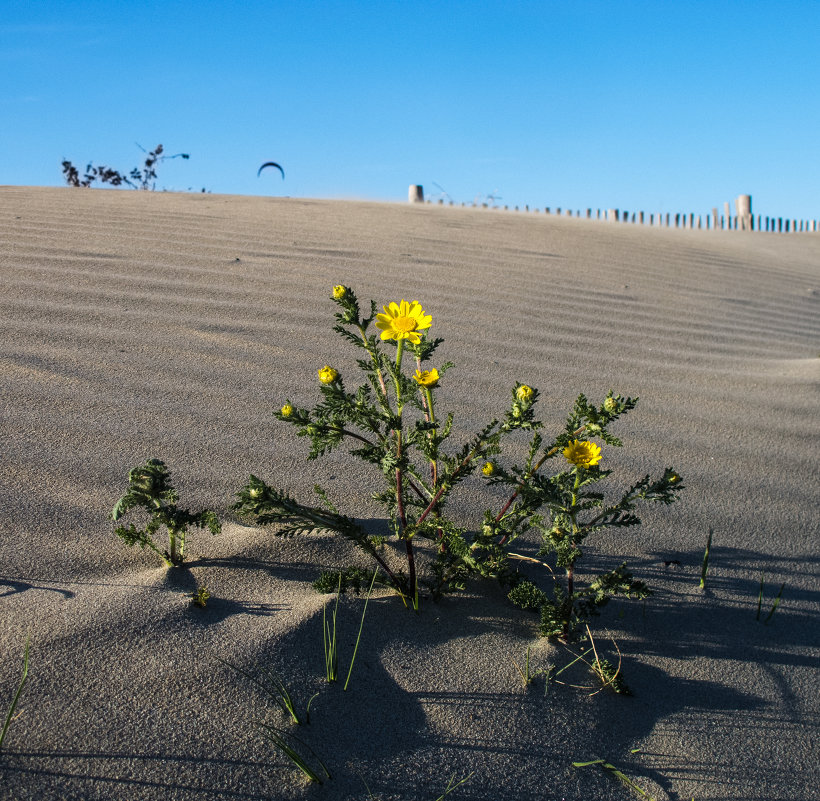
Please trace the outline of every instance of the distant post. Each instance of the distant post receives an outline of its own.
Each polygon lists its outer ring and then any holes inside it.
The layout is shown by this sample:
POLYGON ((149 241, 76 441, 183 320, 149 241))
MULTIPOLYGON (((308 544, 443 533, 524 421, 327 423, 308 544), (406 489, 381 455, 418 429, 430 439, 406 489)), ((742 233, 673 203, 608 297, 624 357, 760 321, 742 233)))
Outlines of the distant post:
POLYGON ((607 213, 607 221, 612 222, 617 222, 619 217, 619 213, 617 209, 608 209, 606 215, 607 213))
POLYGON ((718 215, 718 211, 717 207, 712 207, 712 226, 713 230, 717 230, 718 228, 719 219, 718 215))
POLYGON ((742 194, 738 196, 735 202, 738 221, 738 227, 742 230, 753 230, 752 205, 752 200, 751 195, 742 194))
POLYGON ((424 203, 423 185, 410 185, 408 192, 408 202, 413 203, 424 203))
POLYGON ((724 216, 726 223, 726 228, 730 230, 731 228, 731 215, 730 206, 729 202, 724 202, 724 216))

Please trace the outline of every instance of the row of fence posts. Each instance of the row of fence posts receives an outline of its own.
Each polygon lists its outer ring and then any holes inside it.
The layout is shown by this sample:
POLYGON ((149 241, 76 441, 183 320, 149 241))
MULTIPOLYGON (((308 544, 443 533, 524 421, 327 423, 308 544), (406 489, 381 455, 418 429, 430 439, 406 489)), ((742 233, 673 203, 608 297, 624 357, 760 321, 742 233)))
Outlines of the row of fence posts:
MULTIPOLYGON (((696 215, 692 213, 647 213, 643 211, 633 212, 615 209, 604 210, 587 208, 584 216, 580 210, 574 211, 557 207, 554 211, 554 215, 599 220, 616 223, 646 224, 657 227, 715 230, 738 230, 781 233, 810 232, 820 231, 820 220, 801 220, 789 218, 752 215, 751 195, 739 195, 735 202, 735 214, 731 215, 731 208, 728 202, 724 203, 723 214, 719 214, 717 207, 713 207, 710 215, 696 215)), ((408 197, 409 203, 424 203, 423 186, 410 184, 408 197)), ((471 207, 476 207, 509 210, 508 206, 491 206, 487 203, 472 203, 471 207)), ((544 213, 550 216, 553 212, 551 207, 545 207, 544 213)), ((444 200, 439 198, 438 205, 445 205, 444 200)), ((448 205, 455 206, 454 201, 450 200, 448 205)), ((523 211, 530 212, 528 204, 523 211)), ((519 211, 519 207, 515 206, 513 211, 519 211)), ((532 212, 540 213, 538 207, 532 212)), ((461 203, 462 208, 467 204, 461 203)))

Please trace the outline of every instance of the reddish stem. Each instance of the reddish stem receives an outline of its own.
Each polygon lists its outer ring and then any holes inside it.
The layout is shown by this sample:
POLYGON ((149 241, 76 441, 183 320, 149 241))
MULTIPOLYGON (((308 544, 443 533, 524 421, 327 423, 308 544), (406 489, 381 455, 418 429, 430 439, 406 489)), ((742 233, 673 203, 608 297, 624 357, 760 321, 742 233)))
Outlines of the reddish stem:
MULTIPOLYGON (((499 522, 503 516, 508 510, 518 496, 521 489, 526 481, 536 473, 547 459, 554 455, 558 451, 559 447, 555 446, 546 453, 522 482, 518 486, 499 513, 496 518, 496 522, 499 522)), ((584 431, 587 426, 583 425, 574 432, 572 436, 576 437, 584 431)), ((507 535, 504 535, 499 542, 499 545, 503 545, 507 538, 507 535)))

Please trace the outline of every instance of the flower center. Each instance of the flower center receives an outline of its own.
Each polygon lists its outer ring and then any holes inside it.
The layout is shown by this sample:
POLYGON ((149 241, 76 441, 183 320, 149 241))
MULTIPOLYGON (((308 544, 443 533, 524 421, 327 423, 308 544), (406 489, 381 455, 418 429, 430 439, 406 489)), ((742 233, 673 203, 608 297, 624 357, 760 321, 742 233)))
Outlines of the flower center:
POLYGON ((393 329, 402 333, 409 332, 415 330, 417 321, 412 317, 398 317, 393 319, 392 324, 393 329))

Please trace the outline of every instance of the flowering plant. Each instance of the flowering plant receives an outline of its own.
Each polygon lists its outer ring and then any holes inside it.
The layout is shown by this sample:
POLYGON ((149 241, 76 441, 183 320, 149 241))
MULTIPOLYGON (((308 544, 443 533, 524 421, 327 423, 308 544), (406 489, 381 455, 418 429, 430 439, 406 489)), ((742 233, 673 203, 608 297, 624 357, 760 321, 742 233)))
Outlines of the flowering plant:
MULTIPOLYGON (((548 632, 567 636, 578 614, 594 613, 595 604, 579 607, 573 572, 583 538, 606 526, 630 526, 639 521, 630 511, 639 499, 670 502, 681 484, 670 468, 659 481, 641 480, 615 504, 582 522, 582 514, 603 505, 603 496, 586 488, 611 473, 598 467, 603 451, 591 438, 613 447, 622 443, 609 432, 609 425, 635 406, 635 400, 610 393, 600 407, 579 396, 563 430, 547 444, 539 431, 543 424, 534 417, 539 390, 519 382, 512 388, 508 409, 455 451, 449 448, 454 415, 442 418, 436 410, 436 394, 451 363, 428 366, 442 340, 427 336, 433 320, 417 301, 388 304, 380 314, 371 300, 369 315, 363 316, 353 289, 337 284, 331 295, 338 307, 334 331, 363 353, 358 363, 366 381, 349 392, 339 371, 327 365, 318 370, 321 401, 312 409, 300 408, 288 399, 275 417, 296 427, 298 435, 310 438, 309 459, 315 459, 347 442, 353 456, 380 470, 386 488, 374 497, 383 505, 402 555, 390 552, 381 537, 372 536, 355 520, 338 512, 322 488, 315 488, 324 505, 308 507, 253 475, 238 494, 234 510, 263 524, 282 523, 276 534, 286 536, 321 530, 334 532, 352 541, 373 559, 393 589, 417 606, 421 589, 434 597, 463 587, 470 576, 495 577, 513 587, 512 600, 534 610, 553 603, 554 615, 568 623, 548 632), (532 584, 521 582, 511 564, 510 544, 532 528, 543 531, 544 544, 557 552, 557 565, 567 568, 568 594, 556 580, 553 600, 532 584), (455 486, 475 473, 493 485, 505 485, 510 494, 500 510, 487 510, 478 526, 469 529, 456 524, 446 513, 455 486), (530 436, 529 454, 522 465, 505 465, 499 459, 505 439, 521 432, 530 436), (547 476, 541 467, 563 453, 563 470, 547 476)), ((596 597, 616 593, 636 594, 640 589, 623 568, 596 586, 596 597)))

